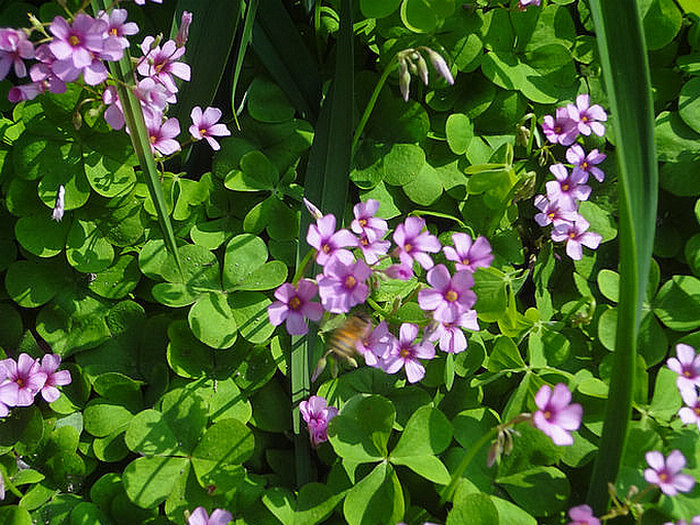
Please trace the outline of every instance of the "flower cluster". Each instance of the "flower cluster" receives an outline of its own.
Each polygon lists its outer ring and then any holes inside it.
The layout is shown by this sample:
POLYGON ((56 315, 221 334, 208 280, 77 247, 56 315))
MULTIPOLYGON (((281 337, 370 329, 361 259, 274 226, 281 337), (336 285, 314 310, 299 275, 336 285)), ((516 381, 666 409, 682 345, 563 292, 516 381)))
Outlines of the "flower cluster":
POLYGON ((415 49, 410 48, 400 51, 396 56, 399 66, 399 84, 400 90, 405 101, 408 102, 410 89, 411 75, 417 75, 427 87, 429 81, 429 72, 426 60, 421 53, 425 53, 430 61, 435 71, 451 85, 454 85, 454 79, 445 59, 438 53, 429 47, 421 46, 415 49))
POLYGON ((685 405, 679 410, 678 414, 681 420, 685 424, 696 424, 700 431, 700 401, 698 394, 697 387, 700 387, 700 355, 697 356, 694 348, 686 344, 680 343, 676 345, 676 357, 669 358, 667 362, 667 366, 678 375, 676 382, 677 387, 685 405))
POLYGON ((61 394, 56 387, 71 384, 71 376, 69 371, 65 370, 57 371, 61 361, 60 355, 54 354, 45 354, 41 361, 33 358, 25 353, 21 353, 16 362, 12 357, 0 361, 0 418, 9 415, 9 408, 29 406, 33 403, 36 395, 40 392, 45 401, 50 402, 56 401, 61 394))
POLYGON ((596 149, 586 153, 581 145, 575 142, 579 135, 588 136, 592 134, 603 136, 605 132, 605 126, 602 122, 607 121, 607 115, 600 105, 591 106, 589 95, 584 94, 577 97, 576 103, 557 108, 555 116, 546 115, 542 126, 545 136, 551 143, 567 146, 566 157, 569 167, 559 162, 549 167, 556 180, 546 182, 546 195, 537 195, 534 199, 534 204, 540 212, 534 216, 536 221, 542 227, 552 225, 551 239, 556 242, 566 242, 566 254, 574 260, 581 260, 583 245, 594 250, 598 247, 602 239, 600 234, 588 231, 590 224, 578 211, 578 202, 588 200, 592 190, 586 183, 591 175, 599 182, 604 181, 604 173, 598 166, 607 156, 596 149))
POLYGON ((439 341, 439 349, 449 353, 457 353, 466 349, 467 341, 462 329, 479 330, 476 311, 472 309, 477 299, 473 290, 474 280, 472 274, 477 268, 489 266, 493 259, 490 244, 483 236, 474 240, 465 233, 453 233, 454 246, 442 246, 438 238, 428 231, 422 218, 410 216, 396 226, 393 236, 395 247, 390 252, 391 242, 384 239, 389 230, 386 220, 376 217, 379 201, 371 200, 353 206, 354 218, 349 229, 336 229, 336 218, 332 215, 324 215, 310 203, 305 203, 317 221, 309 226, 307 242, 315 251, 315 261, 324 269, 314 280, 301 279, 294 285, 286 283, 275 291, 276 301, 267 308, 270 322, 276 326, 286 323, 287 331, 294 336, 308 333, 307 320, 320 321, 324 311, 334 314, 347 314, 355 307, 364 303, 377 280, 389 278, 408 280, 413 278, 415 263, 427 271, 427 281, 430 286, 417 292, 420 308, 433 318, 421 337, 419 325, 405 323, 398 327, 398 337, 392 334, 384 321, 357 337, 356 349, 364 358, 366 364, 392 374, 404 367, 409 382, 414 383, 424 378, 425 370, 420 360, 435 357, 434 342, 439 341), (435 265, 431 255, 442 251, 448 261, 455 261, 455 271, 453 276, 445 264, 435 265), (320 304, 313 300, 317 292, 320 298, 320 304))
POLYGON ((309 431, 310 439, 313 446, 317 447, 322 443, 328 440, 327 433, 327 427, 329 422, 339 413, 337 407, 327 406, 327 400, 320 396, 311 396, 308 401, 302 401, 299 406, 300 411, 309 431))
POLYGON ((210 516, 208 514, 205 508, 200 506, 195 509, 189 516, 187 521, 187 525, 227 525, 231 522, 233 518, 232 514, 228 511, 220 509, 215 509, 210 516))
MULTIPOLYGON (((0 28, 0 80, 6 77, 12 67, 17 78, 27 77, 26 59, 38 61, 28 69, 31 82, 11 88, 8 95, 9 101, 16 102, 32 99, 44 92, 61 93, 66 91, 68 83, 80 80, 96 89, 100 86, 105 120, 113 129, 122 129, 125 125, 122 105, 105 63, 119 61, 130 46, 128 37, 138 33, 140 28, 133 22, 127 22, 127 10, 114 8, 108 12, 101 11, 96 18, 81 11, 68 19, 56 15, 46 32, 38 21, 35 27, 25 30, 0 28), (41 31, 46 38, 36 47, 29 38, 34 31, 41 31)), ((161 37, 146 36, 140 46, 143 56, 136 64, 137 77, 133 92, 141 104, 153 152, 168 156, 181 149, 176 137, 181 133, 178 119, 165 117, 168 106, 177 102, 178 89, 175 78, 187 81, 191 78, 191 66, 179 60, 183 57, 192 14, 184 11, 176 38, 160 44, 161 37)), ((225 125, 218 123, 222 115, 219 109, 194 107, 191 112, 192 124, 189 130, 194 141, 205 139, 213 149, 220 149, 214 137, 231 135, 225 125)))

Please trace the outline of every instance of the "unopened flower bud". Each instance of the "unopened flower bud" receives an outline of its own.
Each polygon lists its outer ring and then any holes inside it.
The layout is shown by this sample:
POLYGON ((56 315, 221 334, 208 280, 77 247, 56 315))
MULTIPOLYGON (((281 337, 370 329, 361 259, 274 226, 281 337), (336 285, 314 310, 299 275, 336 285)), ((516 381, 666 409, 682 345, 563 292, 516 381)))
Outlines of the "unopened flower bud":
POLYGON ((408 102, 409 97, 410 83, 411 77, 406 61, 402 60, 400 63, 400 69, 399 84, 400 90, 405 101, 408 102))
POLYGON ((516 145, 519 145, 525 147, 527 146, 531 133, 529 128, 521 125, 516 133, 516 145))
POLYGON ((302 200, 307 209, 312 216, 313 218, 317 220, 322 218, 323 216, 322 212, 312 203, 307 199, 304 197, 302 200))
POLYGON ((55 204, 52 214, 52 219, 60 223, 64 215, 65 207, 65 188, 62 184, 58 187, 57 194, 55 204))
POLYGON ((418 73, 423 81, 425 85, 428 85, 429 79, 429 74, 427 64, 425 60, 420 54, 416 60, 418 73))
POLYGON ((72 115, 72 123, 75 129, 78 130, 81 128, 83 120, 81 113, 79 111, 75 111, 72 115))
POLYGON ((536 173, 533 171, 527 171, 516 184, 517 186, 514 192, 513 203, 522 200, 527 200, 533 196, 536 182, 536 173))
POLYGON ((177 47, 183 47, 186 43, 188 39, 189 30, 192 19, 192 13, 187 11, 183 11, 181 18, 180 26, 178 30, 177 34, 175 38, 175 42, 177 47))
POLYGON ((487 465, 490 469, 499 458, 501 454, 502 450, 501 448, 500 439, 492 444, 489 448, 487 456, 487 465))
POLYGON ((426 47, 426 51, 429 57, 434 68, 438 73, 441 76, 451 85, 454 85, 454 80, 449 68, 444 58, 438 53, 431 49, 426 47))

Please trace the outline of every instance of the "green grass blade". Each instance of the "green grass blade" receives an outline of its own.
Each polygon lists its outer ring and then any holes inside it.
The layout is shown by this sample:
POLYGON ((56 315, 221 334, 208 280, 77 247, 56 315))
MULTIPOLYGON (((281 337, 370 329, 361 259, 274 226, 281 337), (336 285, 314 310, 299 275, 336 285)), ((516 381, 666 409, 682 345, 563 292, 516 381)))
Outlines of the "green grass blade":
MULTIPOLYGON (((125 86, 134 86, 134 77, 129 50, 125 49, 123 58, 117 62, 109 63, 111 73, 118 81, 116 88, 121 102, 126 124, 130 131, 130 138, 141 167, 148 189, 156 210, 159 225, 164 238, 166 247, 173 257, 181 274, 181 265, 174 233, 162 188, 159 175, 151 149, 149 137, 140 104, 130 89, 125 86)), ((92 4, 96 14, 100 10, 106 10, 114 3, 110 0, 93 0, 92 4)))
POLYGON ((236 124, 239 130, 240 128, 236 114, 237 105, 236 102, 236 91, 246 52, 252 40, 252 33, 258 7, 259 0, 249 0, 246 10, 245 16, 245 20, 240 42, 238 47, 234 69, 231 90, 231 99, 234 117, 236 121, 236 124))
MULTIPOLYGON (((340 15, 340 29, 338 35, 334 79, 321 109, 310 154, 305 177, 305 196, 320 208, 324 214, 331 213, 342 218, 347 198, 351 153, 354 80, 352 18, 352 0, 343 0, 340 15)), ((310 374, 314 350, 318 342, 316 333, 313 329, 305 338, 294 337, 291 363, 292 401, 295 407, 311 393, 310 374)), ((299 410, 295 410, 293 416, 297 481, 298 487, 311 481, 308 438, 301 434, 299 410)), ((299 239, 305 239, 311 216, 303 211, 299 239)), ((297 255, 298 266, 309 248, 304 241, 300 243, 297 255)))
POLYGON ((620 232, 620 299, 615 351, 603 431, 587 498, 588 502, 598 514, 604 511, 608 502, 607 483, 615 481, 624 449, 631 409, 636 353, 636 347, 641 307, 645 292, 655 231, 658 173, 654 135, 654 120, 650 78, 643 30, 636 0, 590 0, 604 75, 611 111, 615 119, 615 133, 619 170, 620 232))

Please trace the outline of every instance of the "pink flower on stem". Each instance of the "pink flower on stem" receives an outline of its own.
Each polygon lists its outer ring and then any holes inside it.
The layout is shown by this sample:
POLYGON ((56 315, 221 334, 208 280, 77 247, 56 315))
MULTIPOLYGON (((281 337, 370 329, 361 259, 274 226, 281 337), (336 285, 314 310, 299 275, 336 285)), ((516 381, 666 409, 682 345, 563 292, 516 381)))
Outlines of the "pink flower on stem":
POLYGON ((433 318, 437 321, 443 323, 454 323, 460 318, 461 314, 470 309, 476 303, 476 295, 470 288, 475 284, 471 272, 464 270, 458 271, 452 276, 445 265, 440 264, 428 271, 427 280, 432 288, 420 290, 418 296, 419 306, 425 311, 433 311, 433 318))
POLYGON ((567 108, 561 107, 556 109, 555 116, 546 115, 543 120, 542 129, 547 139, 552 143, 567 146, 571 145, 576 139, 579 134, 576 121, 572 120, 569 115, 567 108))
MULTIPOLYGON (((48 29, 56 37, 48 44, 51 51, 58 61, 68 61, 73 68, 81 70, 91 65, 94 56, 99 55, 104 49, 104 33, 108 24, 103 20, 97 20, 88 15, 81 13, 76 16, 72 26, 61 16, 56 16, 48 29)), ((61 78, 63 75, 57 73, 61 78)), ((63 70, 68 69, 64 66, 63 70)))
POLYGON ((173 117, 167 120, 161 124, 158 120, 153 120, 149 119, 146 123, 152 150, 154 153, 156 150, 165 156, 171 155, 180 149, 180 145, 176 138, 180 133, 180 126, 177 119, 173 117))
POLYGON ((278 326, 286 321, 286 329, 290 335, 305 335, 308 331, 306 318, 316 322, 320 320, 323 314, 323 310, 320 304, 311 301, 317 293, 318 289, 315 283, 308 279, 301 279, 298 283, 296 289, 291 283, 285 283, 276 290, 274 295, 277 301, 268 306, 268 314, 271 325, 278 326))
POLYGON ((349 251, 341 248, 357 246, 358 240, 349 230, 343 229, 335 231, 336 223, 336 219, 334 215, 328 214, 317 220, 315 224, 310 224, 307 234, 307 243, 317 251, 316 256, 316 262, 321 265, 325 265, 335 256, 347 262, 353 259, 352 255, 349 251))
POLYGON ((107 39, 116 41, 123 50, 130 46, 129 40, 125 37, 137 34, 139 31, 138 25, 133 22, 126 22, 128 14, 127 10, 123 9, 114 9, 109 13, 101 11, 97 17, 107 23, 106 32, 107 39))
POLYGON ((563 204, 561 205, 575 210, 577 201, 583 201, 587 200, 591 192, 591 187, 585 184, 589 175, 582 171, 575 171, 569 174, 567 168, 562 164, 555 164, 549 168, 551 173, 556 177, 557 181, 548 181, 545 185, 547 192, 547 196, 550 201, 559 201, 563 204))
POLYGON ((605 125, 600 122, 607 121, 607 114, 600 105, 596 105, 590 106, 590 97, 587 93, 577 96, 575 105, 570 103, 567 107, 567 111, 570 117, 576 124, 578 132, 588 137, 592 133, 602 137, 605 133, 605 125))
POLYGON ((233 519, 232 514, 228 511, 220 509, 215 509, 210 517, 204 507, 201 506, 196 508, 188 518, 187 525, 228 525, 233 519))
POLYGON ((185 52, 185 47, 177 47, 176 43, 172 40, 168 40, 163 46, 155 45, 155 38, 149 35, 142 41, 141 48, 144 55, 137 66, 137 70, 140 75, 147 77, 151 77, 162 84, 170 93, 177 93, 178 89, 172 76, 174 76, 189 82, 191 75, 191 70, 189 65, 183 62, 176 61, 183 56, 185 52))
POLYGON ((681 492, 688 492, 692 490, 695 484, 695 480, 691 475, 679 473, 685 466, 686 462, 685 458, 679 450, 673 450, 666 459, 660 451, 651 451, 646 453, 645 458, 650 468, 644 470, 644 477, 647 482, 658 486, 662 492, 668 496, 674 496, 681 492))
POLYGON ((55 74, 52 65, 57 60, 50 50, 48 44, 43 44, 36 48, 36 58, 40 62, 31 66, 29 74, 33 82, 42 86, 43 91, 48 91, 55 94, 64 93, 67 89, 66 83, 55 74))
POLYGON ((424 230, 425 222, 422 218, 411 216, 406 219, 404 223, 397 226, 393 235, 393 239, 397 246, 397 250, 400 260, 403 265, 412 267, 414 259, 426 270, 431 269, 434 263, 432 259, 427 253, 437 253, 441 250, 441 245, 437 237, 424 230))
POLYGON ((168 102, 175 102, 176 98, 161 84, 157 82, 152 78, 148 77, 141 80, 133 90, 134 95, 139 99, 142 108, 144 112, 144 117, 148 120, 161 121, 168 102))
POLYGON ((46 380, 41 390, 41 394, 45 401, 50 403, 56 401, 60 396, 60 392, 56 387, 70 384, 72 380, 69 370, 57 370, 61 362, 61 357, 57 354, 46 354, 42 359, 40 369, 46 376, 46 380))
POLYGON ((480 267, 486 268, 490 266, 494 258, 491 247, 487 239, 482 236, 477 237, 472 243, 472 237, 465 233, 456 233, 451 236, 454 243, 454 248, 450 246, 443 247, 443 251, 447 259, 456 262, 455 266, 456 270, 467 270, 473 272, 480 267))
POLYGON ((461 314, 455 322, 444 323, 436 323, 434 328, 427 337, 427 340, 432 342, 439 339, 439 347, 443 352, 456 354, 463 351, 468 347, 466 338, 462 328, 464 328, 475 331, 480 331, 477 318, 477 312, 474 310, 468 310, 461 314))
POLYGON ((7 381, 3 376, 4 372, 0 374, 0 399, 0 417, 6 417, 9 413, 9 408, 12 407, 17 406, 19 393, 18 392, 19 388, 17 382, 7 381))
POLYGON ((605 177, 604 172, 596 166, 605 160, 606 155, 598 151, 598 149, 593 149, 590 153, 586 154, 582 147, 577 143, 567 149, 566 156, 567 160, 574 166, 573 172, 581 171, 586 173, 586 181, 590 173, 598 182, 603 182, 605 177))
POLYGON ((392 279, 404 280, 405 281, 412 279, 414 276, 412 265, 408 266, 403 264, 394 264, 383 270, 383 273, 388 277, 392 279))
POLYGON ((683 400, 686 405, 679 410, 678 414, 683 424, 696 424, 700 432, 700 401, 695 387, 691 387, 689 388, 681 389, 680 393, 683 400))
POLYGON ((367 233, 363 233, 358 240, 358 245, 362 252, 364 258, 367 263, 371 265, 376 264, 381 258, 387 254, 391 245, 390 241, 380 240, 377 238, 372 239, 375 235, 370 231, 367 233))
POLYGON ((569 517, 573 520, 566 525, 600 525, 601 523, 599 519, 594 516, 592 508, 587 505, 581 505, 571 508, 569 511, 569 517))
POLYGON ((327 406, 327 400, 320 396, 311 396, 308 401, 302 401, 299 405, 299 409, 308 428, 312 445, 313 447, 317 447, 323 442, 327 441, 327 427, 329 422, 339 413, 337 407, 327 406))
POLYGON ((192 124, 189 129, 191 135, 196 140, 206 139, 213 150, 216 151, 220 149, 220 144, 212 137, 219 136, 228 136, 232 133, 228 129, 225 124, 217 122, 221 119, 222 113, 218 108, 208 107, 203 111, 198 105, 191 110, 192 124))
POLYGON ((34 58, 34 46, 32 42, 28 40, 24 31, 7 28, 0 28, 0 80, 4 79, 9 72, 11 67, 14 66, 14 71, 16 76, 21 78, 27 76, 27 70, 23 60, 34 58))
POLYGON ((595 250, 599 245, 602 239, 601 235, 597 233, 587 231, 590 225, 586 219, 579 215, 573 223, 563 223, 555 226, 551 234, 552 241, 559 242, 566 241, 566 252, 572 260, 580 260, 582 257, 582 245, 595 250))
POLYGON ((550 201, 543 195, 537 195, 534 199, 534 205, 542 212, 535 215, 534 219, 540 226, 544 227, 550 224, 556 226, 563 223, 570 223, 576 220, 578 214, 575 209, 568 200, 564 202, 556 200, 550 201))
POLYGON ((190 26, 193 18, 192 13, 187 11, 183 11, 179 28, 175 38, 175 42, 177 47, 183 47, 186 43, 188 39, 189 31, 190 26))
POLYGON ((403 323, 400 328, 399 333, 399 338, 395 342, 393 347, 384 360, 384 370, 389 374, 397 373, 401 368, 405 368, 407 380, 411 383, 415 383, 421 380, 425 374, 425 369, 418 359, 433 359, 435 355, 435 350, 433 345, 427 342, 422 341, 414 344, 419 332, 418 326, 410 323, 403 323))
POLYGON ((335 256, 324 268, 324 273, 317 278, 322 305, 325 310, 332 313, 348 313, 353 306, 364 303, 369 293, 369 289, 366 282, 371 274, 371 270, 363 260, 347 263, 335 256))
POLYGON ((550 437, 555 444, 560 446, 573 444, 574 440, 570 432, 578 429, 581 423, 584 408, 579 404, 571 404, 572 396, 571 392, 565 384, 559 383, 553 389, 548 385, 543 385, 535 395, 535 403, 539 409, 533 415, 532 421, 537 428, 550 437))
POLYGON ((696 355, 694 348, 686 344, 680 343, 676 345, 676 357, 669 358, 667 361, 667 367, 679 375, 676 380, 677 387, 681 393, 685 390, 693 389, 697 386, 700 386, 700 355, 696 355))
POLYGON ((360 202, 353 207, 354 219, 351 224, 352 231, 358 235, 364 234, 375 239, 380 239, 385 235, 388 230, 387 222, 383 219, 373 216, 377 213, 380 203, 374 199, 369 199, 365 202, 360 202))
POLYGON ((103 116, 104 120, 115 130, 119 130, 123 128, 125 124, 125 121, 121 105, 115 86, 107 86, 103 92, 102 97, 102 101, 106 106, 103 116))
POLYGON ((356 345, 357 350, 363 357, 367 365, 373 367, 382 368, 384 358, 386 357, 395 343, 395 337, 389 331, 385 321, 381 321, 373 331, 363 340, 356 345))
POLYGON ((32 404, 35 396, 43 387, 47 378, 46 374, 41 370, 38 360, 33 358, 26 353, 22 353, 16 362, 10 358, 0 361, 0 368, 4 369, 4 374, 6 379, 16 384, 18 388, 16 406, 28 406, 32 404))

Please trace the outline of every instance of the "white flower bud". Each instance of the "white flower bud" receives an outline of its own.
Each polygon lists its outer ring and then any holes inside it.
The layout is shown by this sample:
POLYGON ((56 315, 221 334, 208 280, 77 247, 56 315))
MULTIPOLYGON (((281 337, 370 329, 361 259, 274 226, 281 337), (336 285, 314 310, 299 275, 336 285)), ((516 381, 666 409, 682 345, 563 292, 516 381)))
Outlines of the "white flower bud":
POLYGON ((64 215, 65 207, 65 187, 61 184, 58 189, 54 208, 52 214, 52 219, 56 221, 61 221, 64 215))

